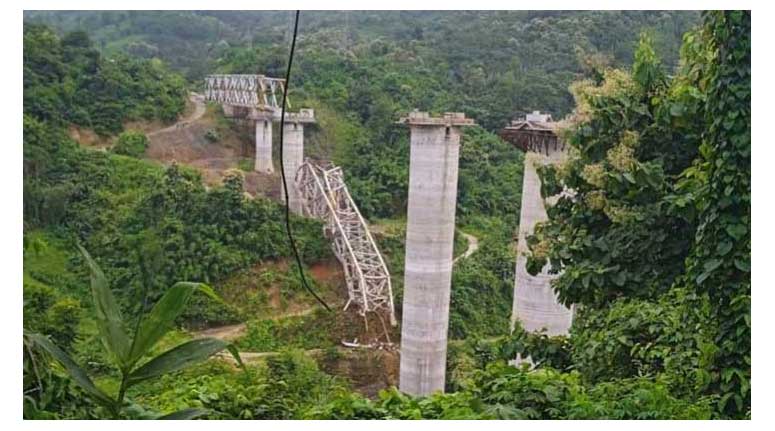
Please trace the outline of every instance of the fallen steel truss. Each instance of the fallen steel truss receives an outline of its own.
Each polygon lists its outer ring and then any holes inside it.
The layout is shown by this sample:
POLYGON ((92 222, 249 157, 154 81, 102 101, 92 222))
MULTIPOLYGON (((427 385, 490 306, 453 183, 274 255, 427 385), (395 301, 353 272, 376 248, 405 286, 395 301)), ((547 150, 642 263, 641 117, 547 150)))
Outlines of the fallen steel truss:
POLYGON ((355 303, 362 316, 367 312, 387 312, 392 326, 396 324, 390 274, 363 217, 352 199, 345 182, 341 168, 331 165, 322 166, 306 160, 296 173, 296 184, 303 198, 303 214, 325 221, 325 235, 332 240, 332 247, 337 258, 343 266, 349 297, 344 309, 355 303))
POLYGON ((284 86, 284 79, 270 78, 263 75, 247 75, 231 74, 229 75, 208 75, 205 79, 205 94, 206 100, 222 104, 269 111, 280 110, 284 86))

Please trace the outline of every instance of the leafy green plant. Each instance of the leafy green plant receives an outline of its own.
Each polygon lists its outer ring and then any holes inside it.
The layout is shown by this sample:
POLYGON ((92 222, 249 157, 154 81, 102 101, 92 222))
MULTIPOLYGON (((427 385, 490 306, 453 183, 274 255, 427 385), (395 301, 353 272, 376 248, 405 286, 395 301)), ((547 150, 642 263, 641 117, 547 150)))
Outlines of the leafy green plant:
MULTIPOLYGON (((44 336, 36 333, 25 332, 25 341, 45 351, 61 364, 73 380, 95 401, 102 405, 115 417, 119 417, 126 406, 125 397, 127 389, 143 381, 186 368, 227 348, 241 365, 237 349, 220 339, 204 338, 186 342, 144 362, 141 361, 173 326, 176 318, 183 310, 189 297, 197 290, 207 293, 215 298, 214 292, 207 286, 199 283, 179 282, 172 286, 147 314, 141 316, 137 323, 134 335, 131 339, 126 330, 127 322, 123 320, 115 298, 101 269, 84 248, 78 246, 90 269, 91 277, 91 286, 97 322, 103 344, 111 360, 120 373, 120 386, 116 396, 111 396, 97 386, 88 375, 70 356, 44 336)), ((205 412, 195 409, 186 409, 161 417, 171 419, 185 419, 195 417, 205 412)))
POLYGON ((539 270, 547 260, 559 275, 553 285, 564 304, 579 304, 582 311, 573 333, 573 362, 586 378, 598 381, 647 374, 663 375, 669 389, 685 395, 703 393, 716 397, 718 415, 742 419, 750 413, 751 375, 750 344, 751 177, 750 168, 750 11, 710 11, 703 14, 703 27, 685 35, 682 64, 676 76, 667 77, 648 37, 642 38, 631 73, 610 69, 602 71, 597 78, 574 85, 577 106, 571 127, 564 132, 571 148, 567 162, 541 169, 544 197, 555 194, 565 188, 574 190, 548 209, 549 221, 538 226, 529 241, 531 250, 530 271, 539 270))

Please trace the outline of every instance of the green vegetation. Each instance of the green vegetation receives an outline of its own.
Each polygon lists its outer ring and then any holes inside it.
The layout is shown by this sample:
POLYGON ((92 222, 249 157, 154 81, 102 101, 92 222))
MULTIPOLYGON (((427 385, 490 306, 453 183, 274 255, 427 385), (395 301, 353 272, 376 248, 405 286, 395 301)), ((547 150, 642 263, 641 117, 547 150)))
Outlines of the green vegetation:
POLYGON ((335 331, 337 315, 320 310, 310 316, 288 317, 277 320, 259 320, 247 322, 247 334, 236 343, 238 349, 255 352, 269 352, 290 349, 300 349, 304 350, 336 346, 340 340, 335 338, 339 333, 335 331))
POLYGON ((144 154, 149 144, 148 139, 143 133, 135 131, 128 131, 120 133, 112 149, 115 154, 119 154, 136 158, 141 158, 144 154))
POLYGON ((184 81, 177 75, 169 72, 159 60, 139 60, 124 56, 105 58, 94 47, 88 35, 81 31, 69 33, 60 39, 51 30, 42 26, 24 25, 24 112, 39 119, 59 126, 73 124, 92 129, 100 135, 110 135, 121 131, 124 122, 137 119, 171 121, 181 113, 185 106, 185 93, 184 81))
POLYGON ((544 369, 532 372, 501 363, 495 363, 476 373, 471 389, 449 394, 438 394, 425 398, 415 398, 404 395, 395 390, 383 391, 378 401, 370 401, 358 396, 346 394, 328 404, 314 409, 304 417, 310 418, 343 419, 668 419, 708 419, 712 415, 708 401, 691 403, 673 397, 662 383, 642 378, 597 385, 590 387, 584 386, 576 373, 560 373, 551 369, 544 369))
MULTIPOLYGON (((132 339, 125 330, 128 324, 123 318, 103 272, 85 249, 80 248, 91 272, 91 287, 96 317, 102 342, 120 376, 120 386, 115 397, 108 395, 94 383, 85 371, 64 351, 45 336, 37 333, 25 332, 24 336, 28 354, 25 361, 33 361, 31 350, 37 349, 50 355, 63 367, 74 381, 95 401, 104 406, 115 419, 121 417, 125 406, 125 395, 128 388, 146 380, 157 378, 162 375, 180 370, 205 359, 220 351, 228 348, 239 362, 238 352, 224 341, 211 338, 197 339, 177 346, 143 363, 138 364, 172 327, 176 318, 183 310, 187 301, 195 290, 200 290, 215 298, 214 292, 204 284, 180 282, 171 287, 147 314, 138 317, 132 339)), ((187 419, 199 416, 204 412, 194 409, 186 409, 166 415, 162 418, 187 419)))
POLYGON ((235 369, 231 366, 222 362, 210 361, 177 374, 165 376, 155 381, 146 382, 138 386, 137 400, 157 411, 168 412, 193 407, 207 410, 206 418, 219 419, 301 419, 305 411, 317 405, 326 405, 339 393, 347 391, 347 385, 342 381, 323 373, 312 359, 297 351, 287 351, 276 357, 269 357, 265 363, 256 366, 248 364, 245 371, 235 369))
POLYGON ((498 224, 493 223, 492 230, 485 236, 479 236, 479 250, 468 258, 458 261, 453 272, 450 305, 449 337, 453 339, 464 339, 470 337, 487 337, 509 333, 509 323, 511 314, 515 255, 511 247, 511 229, 507 228, 505 223, 498 224))

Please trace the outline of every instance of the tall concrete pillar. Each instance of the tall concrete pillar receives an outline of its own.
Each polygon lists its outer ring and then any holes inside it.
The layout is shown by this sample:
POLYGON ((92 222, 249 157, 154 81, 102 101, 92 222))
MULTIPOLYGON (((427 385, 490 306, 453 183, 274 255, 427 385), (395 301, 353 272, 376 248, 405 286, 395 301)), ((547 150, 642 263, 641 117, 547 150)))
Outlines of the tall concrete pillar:
POLYGON ((442 117, 432 117, 422 112, 413 112, 402 121, 410 126, 410 163, 404 289, 399 387, 403 392, 413 395, 425 395, 444 390, 450 293, 460 139, 461 127, 474 124, 461 113, 447 113, 442 117))
POLYGON ((303 164, 304 156, 304 146, 303 133, 304 127, 301 122, 285 122, 284 129, 283 159, 282 161, 288 189, 288 204, 291 211, 296 214, 302 214, 302 203, 300 191, 296 185, 295 180, 296 173, 299 167, 303 164))
POLYGON ((255 124, 255 161, 254 170, 258 172, 266 173, 270 174, 274 172, 272 157, 272 121, 271 117, 257 118, 255 124))
POLYGON ((561 162, 565 156, 564 151, 556 147, 548 146, 537 152, 528 152, 525 156, 518 239, 512 317, 512 326, 517 319, 526 331, 535 332, 545 328, 548 335, 566 335, 571 327, 573 311, 560 304, 551 286, 551 280, 557 276, 548 274, 548 265, 536 276, 530 275, 526 269, 528 247, 525 239, 532 234, 536 223, 548 220, 543 198, 540 193, 541 183, 536 167, 542 165, 561 162))

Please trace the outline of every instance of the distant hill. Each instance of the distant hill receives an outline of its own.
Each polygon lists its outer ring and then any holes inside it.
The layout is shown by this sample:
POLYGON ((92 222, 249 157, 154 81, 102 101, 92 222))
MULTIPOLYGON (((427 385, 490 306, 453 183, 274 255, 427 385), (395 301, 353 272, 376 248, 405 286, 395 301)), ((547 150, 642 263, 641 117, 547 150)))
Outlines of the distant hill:
MULTIPOLYGON (((303 40, 337 46, 345 50, 376 39, 405 44, 419 44, 434 50, 454 64, 480 62, 483 66, 502 65, 484 72, 491 73, 502 70, 516 59, 522 67, 536 67, 551 70, 574 66, 576 47, 609 55, 618 63, 626 64, 631 61, 634 43, 641 31, 653 31, 658 52, 668 64, 675 64, 682 34, 698 21, 699 13, 690 11, 579 11, 468 11, 462 12, 384 11, 332 12, 302 12, 300 29, 303 40)), ((199 78, 208 72, 229 47, 271 46, 288 42, 292 13, 287 11, 25 11, 24 21, 44 23, 63 33, 75 30, 86 30, 102 49, 108 52, 124 51, 138 56, 162 58, 191 79, 199 78)))

